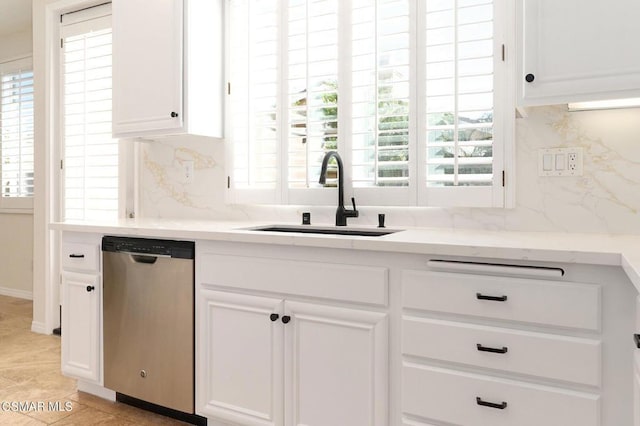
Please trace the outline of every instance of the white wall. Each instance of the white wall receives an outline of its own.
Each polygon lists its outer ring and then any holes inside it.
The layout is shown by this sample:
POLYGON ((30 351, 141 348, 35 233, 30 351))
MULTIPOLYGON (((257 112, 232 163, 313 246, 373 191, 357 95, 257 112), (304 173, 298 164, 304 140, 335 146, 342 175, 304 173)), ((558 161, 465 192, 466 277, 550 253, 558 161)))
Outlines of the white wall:
MULTIPOLYGON (((629 234, 640 234, 640 113, 639 109, 580 112, 568 113, 565 106, 531 108, 529 118, 516 120, 516 209, 470 209, 360 207, 361 217, 349 220, 350 224, 377 224, 377 213, 386 213, 388 227, 416 226, 529 231, 549 231, 629 234), (584 149, 584 176, 575 178, 537 177, 538 148, 578 146, 584 149)), ((141 210, 138 215, 154 217, 213 219, 245 219, 294 222, 299 221, 302 211, 312 211, 312 222, 329 224, 334 221, 335 207, 275 206, 226 206, 224 202, 226 179, 224 168, 224 142, 215 139, 193 138, 187 141, 164 139, 143 143, 141 151, 141 210), (183 184, 181 163, 186 160, 195 161, 194 184, 183 184)))
MULTIPOLYGON (((0 266, 0 294, 26 298, 32 298, 33 276, 33 214, 12 214, 0 213, 0 266)), ((0 37, 0 62, 32 54, 32 41, 31 30, 0 37)))
POLYGON ((32 32, 30 28, 24 31, 7 35, 0 36, 0 62, 22 56, 31 55, 32 51, 32 32))

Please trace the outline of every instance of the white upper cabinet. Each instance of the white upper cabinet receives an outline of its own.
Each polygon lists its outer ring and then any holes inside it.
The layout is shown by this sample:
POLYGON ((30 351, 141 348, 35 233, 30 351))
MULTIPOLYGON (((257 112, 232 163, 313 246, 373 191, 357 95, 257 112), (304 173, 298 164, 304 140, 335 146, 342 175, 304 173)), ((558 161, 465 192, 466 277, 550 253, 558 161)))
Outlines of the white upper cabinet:
POLYGON ((113 137, 148 137, 165 135, 191 134, 215 137, 222 137, 222 94, 223 90, 222 65, 223 10, 221 0, 209 1, 175 0, 113 0, 113 137))
POLYGON ((640 3, 636 0, 518 0, 518 19, 519 55, 517 79, 519 104, 524 105, 556 104, 580 101, 640 97, 640 50, 637 45, 640 38, 640 3))

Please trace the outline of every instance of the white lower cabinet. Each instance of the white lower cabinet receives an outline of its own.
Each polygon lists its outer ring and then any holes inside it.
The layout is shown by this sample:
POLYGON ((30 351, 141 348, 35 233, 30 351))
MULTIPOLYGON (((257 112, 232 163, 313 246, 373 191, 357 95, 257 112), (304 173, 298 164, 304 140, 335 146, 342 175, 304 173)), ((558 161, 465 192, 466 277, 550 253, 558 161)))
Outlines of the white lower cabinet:
POLYGON ((640 426, 640 333, 640 309, 640 296, 636 297, 635 316, 634 342, 635 344, 633 362, 633 402, 634 426, 640 426))
POLYGON ((387 331, 386 314, 367 311, 205 289, 201 289, 199 303, 200 341, 197 383, 197 412, 202 415, 243 425, 365 425, 386 426, 387 347, 386 338, 387 331))
POLYGON ((100 255, 100 236, 95 234, 73 233, 69 232, 62 235, 60 255, 61 273, 61 300, 62 310, 61 327, 62 331, 61 340, 61 371, 66 375, 93 384, 102 385, 102 348, 101 295, 102 283, 100 255))
POLYGON ((345 425, 382 426, 387 424, 387 314, 354 309, 285 301, 283 319, 291 318, 285 329, 285 425, 345 425))
POLYGON ((282 300, 201 289, 198 303, 199 319, 196 388, 197 409, 199 414, 247 425, 282 425, 284 393, 283 358, 284 349, 283 344, 284 326, 279 320, 271 321, 282 309, 282 300))
MULTIPOLYGON (((401 367, 402 416, 404 425, 527 426, 596 426, 612 424, 608 419, 616 419, 616 424, 626 424, 632 413, 613 413, 621 406, 617 396, 624 394, 624 383, 611 383, 626 374, 613 359, 623 352, 609 344, 605 354, 607 328, 602 325, 603 289, 599 284, 525 277, 527 273, 537 274, 540 269, 522 267, 522 276, 508 276, 514 271, 505 266, 505 276, 495 274, 501 265, 473 264, 476 273, 466 273, 424 270, 406 270, 402 272, 401 367)), ((610 292, 608 303, 618 303, 625 295, 610 292)), ((459 271, 459 262, 453 262, 452 268, 459 271)))
POLYGON ((457 425, 492 426, 596 426, 600 424, 600 397, 595 394, 533 384, 429 366, 406 363, 403 369, 403 410, 419 416, 457 425))
POLYGON ((62 346, 61 350, 62 372, 68 376, 93 382, 100 382, 100 346, 99 342, 100 328, 99 314, 100 310, 100 283, 99 276, 81 273, 63 272, 62 277, 62 346))
POLYGON ((208 418, 213 425, 224 424, 266 426, 387 426, 389 401, 388 286, 388 269, 366 259, 363 263, 344 264, 332 251, 288 249, 265 251, 265 246, 221 244, 196 242, 197 323, 196 412, 208 418))

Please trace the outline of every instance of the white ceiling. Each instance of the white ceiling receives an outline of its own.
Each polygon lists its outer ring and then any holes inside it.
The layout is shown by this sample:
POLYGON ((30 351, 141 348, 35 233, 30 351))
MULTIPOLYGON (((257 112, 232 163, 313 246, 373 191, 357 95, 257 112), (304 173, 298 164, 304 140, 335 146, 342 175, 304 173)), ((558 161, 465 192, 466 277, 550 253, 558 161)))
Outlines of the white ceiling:
POLYGON ((32 0, 0 0, 0 37, 17 32, 28 31, 31 29, 31 24, 32 16, 31 12, 32 8, 32 0))

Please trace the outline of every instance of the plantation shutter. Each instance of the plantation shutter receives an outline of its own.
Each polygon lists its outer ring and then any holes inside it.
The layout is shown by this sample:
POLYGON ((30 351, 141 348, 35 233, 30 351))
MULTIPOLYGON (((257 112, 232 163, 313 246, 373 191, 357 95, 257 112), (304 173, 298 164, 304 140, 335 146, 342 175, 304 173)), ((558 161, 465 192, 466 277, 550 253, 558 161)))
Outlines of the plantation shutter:
POLYGON ((354 3, 352 14, 353 30, 352 59, 352 99, 353 135, 352 139, 354 187, 380 186, 407 186, 409 182, 409 157, 410 33, 409 0, 369 0, 354 3))
MULTIPOLYGON (((287 68, 288 158, 288 188, 320 188, 318 181, 322 161, 326 151, 338 150, 338 57, 339 53, 338 32, 338 0, 289 0, 287 14, 287 68)), ((336 185, 330 181, 327 185, 336 185)))
POLYGON ((63 136, 63 214, 65 220, 92 220, 115 219, 118 215, 118 140, 111 138, 112 95, 111 18, 110 3, 77 12, 63 15, 61 32, 63 40, 62 56, 63 136))
POLYGON ((231 188, 239 189, 237 201, 274 203, 278 181, 279 125, 278 77, 279 55, 278 23, 279 2, 254 0, 231 0, 229 4, 229 56, 228 71, 230 86, 228 109, 229 123, 227 135, 232 149, 231 158, 233 169, 230 184, 231 188))
POLYGON ((33 93, 33 78, 32 61, 30 57, 0 64, 0 148, 2 153, 1 174, 2 208, 32 208, 34 167, 34 116, 33 93))
POLYGON ((424 98, 426 102, 426 117, 423 135, 426 145, 426 203, 430 205, 445 205, 492 206, 494 201, 491 192, 500 184, 494 162, 497 151, 496 136, 502 136, 496 121, 498 116, 495 111, 497 62, 494 22, 494 0, 438 0, 425 2, 424 19, 424 53, 425 73, 424 98))
POLYGON ((325 187, 336 187, 336 166, 330 162, 326 185, 318 185, 321 161, 327 151, 338 150, 343 160, 346 198, 353 194, 360 205, 402 205, 500 207, 504 206, 503 169, 505 136, 513 132, 513 121, 505 107, 513 102, 505 88, 511 76, 498 53, 507 36, 506 0, 356 0, 342 3, 338 0, 230 0, 229 79, 232 87, 227 110, 232 169, 230 183, 232 202, 334 205, 336 192, 325 187))

